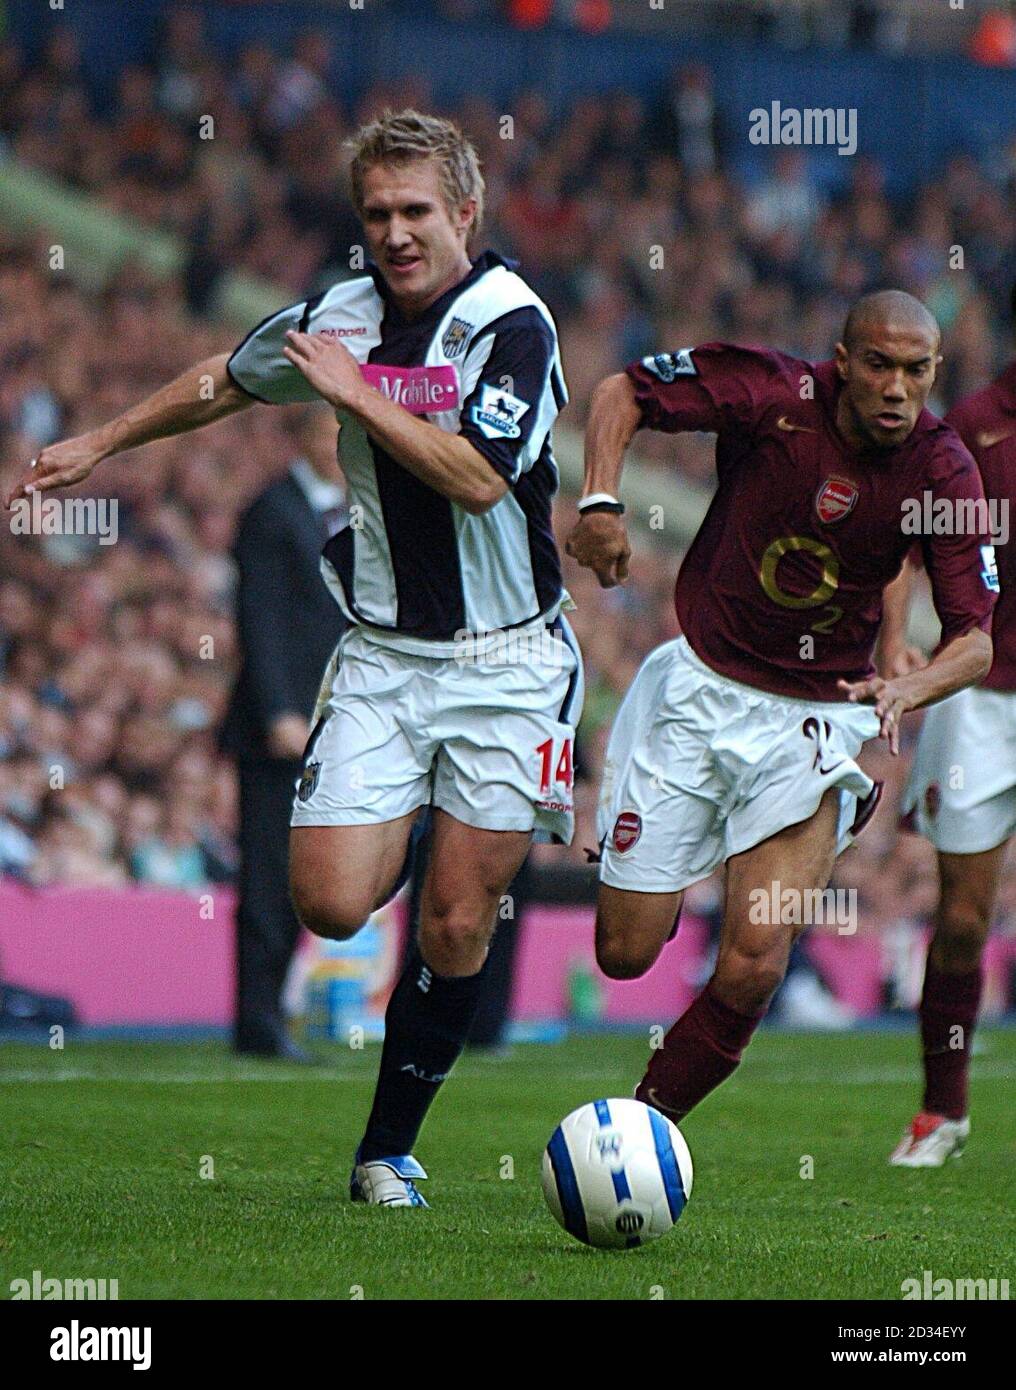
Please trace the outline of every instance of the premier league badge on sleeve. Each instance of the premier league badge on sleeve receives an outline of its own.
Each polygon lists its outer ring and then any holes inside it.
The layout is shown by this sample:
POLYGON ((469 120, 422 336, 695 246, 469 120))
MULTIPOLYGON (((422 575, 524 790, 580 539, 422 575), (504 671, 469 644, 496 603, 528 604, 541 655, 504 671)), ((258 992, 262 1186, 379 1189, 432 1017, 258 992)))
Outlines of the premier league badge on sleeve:
POLYGON ((981 578, 986 588, 991 592, 996 594, 1000 593, 1000 585, 995 550, 993 544, 980 545, 980 552, 982 564, 981 578))
POLYGON ((507 438, 518 439, 521 433, 519 421, 530 408, 529 403, 492 385, 483 384, 480 389, 480 401, 472 406, 471 418, 487 439, 507 438))
POLYGON ((674 353, 662 353, 642 358, 642 365, 660 379, 665 384, 671 384, 679 376, 694 376, 698 373, 691 356, 692 349, 686 348, 674 353))

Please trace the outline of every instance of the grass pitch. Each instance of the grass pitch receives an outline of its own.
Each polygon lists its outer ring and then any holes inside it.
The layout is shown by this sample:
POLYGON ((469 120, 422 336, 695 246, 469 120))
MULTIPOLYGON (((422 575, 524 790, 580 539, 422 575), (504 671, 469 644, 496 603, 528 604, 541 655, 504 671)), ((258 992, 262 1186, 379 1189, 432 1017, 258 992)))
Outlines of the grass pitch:
POLYGON ((546 1047, 520 1046, 506 1062, 464 1059, 442 1092, 416 1152, 432 1176, 424 1186, 432 1211, 368 1209, 346 1201, 349 1160, 369 1105, 379 1050, 335 1050, 320 1071, 234 1059, 219 1045, 87 1043, 69 1040, 63 1052, 11 1042, 0 1047, 0 1143, 6 1175, 0 1194, 0 1298, 15 1278, 117 1278, 120 1298, 364 1299, 580 1299, 827 1298, 898 1299, 907 1278, 1013 1278, 1014 1223, 1011 1188, 1016 1032, 983 1029, 972 1069, 972 1143, 963 1159, 931 1172, 891 1170, 885 1159, 917 1101, 917 1043, 913 1035, 864 1033, 828 1038, 761 1033, 737 1075, 690 1116, 682 1127, 696 1163, 693 1196, 676 1229, 661 1241, 631 1252, 596 1252, 576 1243, 552 1221, 538 1185, 541 1150, 558 1119, 586 1099, 630 1093, 648 1055, 642 1038, 597 1035, 546 1047))

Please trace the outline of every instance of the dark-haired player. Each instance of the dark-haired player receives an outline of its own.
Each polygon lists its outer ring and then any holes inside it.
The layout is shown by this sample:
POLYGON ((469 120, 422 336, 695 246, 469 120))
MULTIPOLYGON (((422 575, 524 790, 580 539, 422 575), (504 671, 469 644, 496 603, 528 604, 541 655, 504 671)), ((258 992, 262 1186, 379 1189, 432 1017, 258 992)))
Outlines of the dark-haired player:
MULTIPOLYGON (((923 833, 938 850, 940 897, 927 959, 920 1009, 924 1090, 921 1108, 889 1160, 898 1167, 937 1167, 961 1153, 969 1134, 968 1081, 970 1050, 982 989, 981 957, 990 928, 1008 843, 1016 831, 1016 550, 1010 538, 1010 511, 1016 483, 1016 360, 991 385, 959 402, 946 417, 973 454, 981 473, 993 527, 1000 594, 992 619, 994 658, 990 673, 978 684, 937 705, 925 715, 903 803, 906 827, 923 833)), ((887 592, 882 645, 887 666, 898 669, 907 663, 905 628, 913 566, 909 563, 887 592)), ((1016 323, 1016 286, 1012 306, 1016 323)))
POLYGON ((648 656, 618 712, 609 745, 600 808, 602 863, 596 929, 597 961, 612 978, 635 977, 651 967, 672 930, 685 888, 726 863, 726 897, 719 953, 713 977, 654 1054, 636 1096, 678 1119, 732 1073, 784 974, 790 947, 806 913, 787 911, 786 889, 804 896, 826 888, 835 859, 874 811, 879 789, 854 761, 864 741, 882 733, 896 753, 900 717, 983 678, 991 664, 990 617, 994 595, 984 577, 987 534, 926 535, 921 543, 943 629, 942 646, 925 669, 888 681, 876 676, 871 661, 886 585, 896 576, 912 540, 903 529, 904 505, 928 489, 937 501, 984 500, 976 465, 956 433, 924 408, 939 359, 939 330, 931 314, 911 296, 891 290, 861 299, 850 314, 834 360, 813 364, 779 353, 717 343, 643 359, 599 385, 587 429, 585 498, 567 549, 608 587, 625 579, 630 552, 616 499, 625 450, 639 428, 716 432, 718 491, 677 577, 676 606, 684 635, 648 656), (780 883, 780 902, 760 913, 758 894, 780 883))

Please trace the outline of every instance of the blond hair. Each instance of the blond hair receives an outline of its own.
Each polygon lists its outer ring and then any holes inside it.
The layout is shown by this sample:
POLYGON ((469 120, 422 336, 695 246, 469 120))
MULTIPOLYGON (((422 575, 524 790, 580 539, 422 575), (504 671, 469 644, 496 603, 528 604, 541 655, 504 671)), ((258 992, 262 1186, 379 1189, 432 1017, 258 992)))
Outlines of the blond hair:
POLYGON ((364 201, 363 182, 366 169, 379 164, 404 164, 417 159, 435 159, 439 161, 439 177, 445 204, 450 213, 456 213, 470 198, 476 201, 476 209, 467 239, 477 235, 483 220, 485 184, 475 148, 458 127, 450 121, 408 109, 396 113, 386 109, 381 117, 361 127, 347 145, 354 153, 350 169, 354 207, 362 217, 364 201))

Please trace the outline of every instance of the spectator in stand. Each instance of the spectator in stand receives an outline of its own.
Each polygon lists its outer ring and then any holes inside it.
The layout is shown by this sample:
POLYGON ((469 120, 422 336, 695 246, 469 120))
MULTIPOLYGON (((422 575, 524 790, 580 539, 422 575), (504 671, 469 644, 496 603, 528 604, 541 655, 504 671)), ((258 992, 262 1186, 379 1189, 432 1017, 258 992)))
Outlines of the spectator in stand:
POLYGON ((719 169, 723 147, 722 122, 715 98, 712 76, 708 68, 700 64, 689 64, 675 71, 665 89, 652 121, 650 136, 654 148, 662 153, 675 157, 688 174, 712 173, 719 169))

